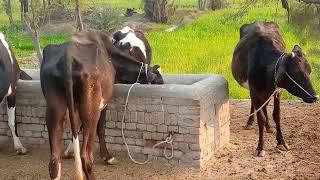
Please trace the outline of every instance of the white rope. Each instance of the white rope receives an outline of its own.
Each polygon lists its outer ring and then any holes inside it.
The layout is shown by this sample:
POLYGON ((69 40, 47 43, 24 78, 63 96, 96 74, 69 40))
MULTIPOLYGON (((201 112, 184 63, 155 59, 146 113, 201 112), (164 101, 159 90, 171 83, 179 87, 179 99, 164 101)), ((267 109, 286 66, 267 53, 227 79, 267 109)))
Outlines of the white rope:
POLYGON ((300 85, 286 72, 286 74, 291 81, 302 90, 309 96, 311 97, 315 97, 313 96, 309 93, 300 85))
POLYGON ((269 104, 268 103, 271 99, 276 93, 281 91, 281 89, 280 88, 276 88, 275 90, 270 96, 264 103, 261 107, 260 105, 260 108, 256 110, 252 113, 249 115, 247 116, 250 117, 258 112, 265 106, 267 105, 265 104, 269 104))
MULTIPOLYGON (((256 110, 252 113, 247 116, 250 117, 258 112, 265 106, 266 106, 271 99, 276 93, 281 91, 281 88, 277 87, 276 82, 277 84, 276 74, 277 76, 277 66, 279 63, 279 61, 284 59, 285 55, 285 53, 283 53, 278 59, 275 65, 275 69, 274 78, 275 78, 274 82, 275 86, 275 90, 270 96, 259 109, 256 110)), ((286 77, 287 75, 289 79, 297 86, 302 90, 308 95, 311 97, 315 97, 313 96, 309 93, 299 84, 286 72, 285 71, 286 77)))
POLYGON ((276 78, 277 72, 277 65, 278 65, 280 60, 281 60, 285 57, 285 53, 283 53, 277 60, 276 65, 275 63, 274 77, 275 81, 274 79, 275 90, 274 91, 264 103, 256 110, 252 113, 248 115, 248 118, 252 116, 258 112, 269 103, 269 102, 276 93, 281 91, 281 88, 278 88, 276 84, 277 80, 276 78))
MULTIPOLYGON (((128 155, 132 162, 136 163, 137 164, 143 165, 149 162, 150 161, 153 154, 149 154, 152 156, 148 156, 147 160, 143 161, 145 162, 140 162, 134 159, 132 156, 126 140, 124 133, 124 124, 127 107, 130 95, 132 89, 135 85, 139 84, 138 81, 144 64, 142 63, 138 77, 136 83, 132 84, 129 89, 127 94, 124 111, 121 122, 122 123, 121 128, 121 132, 123 140, 127 150, 128 155)), ((173 157, 173 135, 171 134, 169 134, 167 138, 163 141, 161 141, 153 146, 152 149, 154 153, 156 147, 160 145, 165 143, 170 145, 171 149, 171 155, 167 155, 167 148, 165 145, 163 155, 164 153, 165 158, 170 159, 174 158, 173 157)), ((147 65, 146 68, 147 70, 147 65)), ((147 74, 147 71, 146 72, 147 74)))

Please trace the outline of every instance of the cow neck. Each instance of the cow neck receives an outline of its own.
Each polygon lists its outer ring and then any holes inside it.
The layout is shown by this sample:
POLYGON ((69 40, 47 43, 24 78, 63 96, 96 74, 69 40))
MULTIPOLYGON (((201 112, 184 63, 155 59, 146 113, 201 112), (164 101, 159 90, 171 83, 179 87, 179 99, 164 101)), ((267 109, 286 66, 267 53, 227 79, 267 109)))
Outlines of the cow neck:
POLYGON ((279 63, 280 65, 280 61, 283 61, 284 57, 285 59, 286 53, 282 53, 277 60, 274 68, 274 85, 276 90, 278 87, 277 83, 278 83, 277 75, 278 71, 278 70, 280 66, 279 63))
POLYGON ((107 49, 110 54, 112 63, 113 63, 116 68, 124 68, 129 71, 138 71, 140 67, 144 65, 144 63, 138 61, 132 57, 122 52, 116 48, 111 46, 110 51, 108 47, 107 48, 107 49))

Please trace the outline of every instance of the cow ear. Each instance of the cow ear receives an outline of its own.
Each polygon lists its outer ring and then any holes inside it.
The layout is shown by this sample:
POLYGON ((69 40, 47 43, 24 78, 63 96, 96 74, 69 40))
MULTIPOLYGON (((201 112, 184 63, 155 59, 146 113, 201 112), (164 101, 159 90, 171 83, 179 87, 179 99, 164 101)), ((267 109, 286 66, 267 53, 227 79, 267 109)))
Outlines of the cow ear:
POLYGON ((159 73, 161 73, 161 69, 160 65, 154 65, 153 67, 154 69, 159 71, 159 73))
POLYGON ((292 51, 293 52, 300 52, 298 51, 302 52, 302 48, 298 45, 295 45, 292 51))

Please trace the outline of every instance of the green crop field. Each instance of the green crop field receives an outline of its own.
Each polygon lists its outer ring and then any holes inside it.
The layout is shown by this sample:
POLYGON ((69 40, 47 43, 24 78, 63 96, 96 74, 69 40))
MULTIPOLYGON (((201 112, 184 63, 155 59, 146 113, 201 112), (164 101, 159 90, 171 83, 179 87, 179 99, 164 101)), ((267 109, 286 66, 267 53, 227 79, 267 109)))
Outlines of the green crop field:
MULTIPOLYGON (((170 33, 164 32, 151 32, 147 34, 153 50, 153 64, 160 64, 164 73, 208 73, 221 74, 229 81, 230 93, 231 98, 248 98, 248 92, 239 86, 233 78, 230 69, 231 62, 233 51, 239 39, 239 29, 242 24, 252 22, 258 20, 271 20, 277 22, 280 26, 289 52, 295 44, 299 44, 306 53, 313 70, 312 77, 313 83, 316 88, 317 92, 320 92, 320 54, 319 35, 308 28, 302 28, 292 23, 288 23, 286 13, 281 7, 281 4, 270 1, 265 1, 266 3, 261 3, 254 6, 243 16, 236 18, 229 17, 239 11, 239 5, 216 11, 205 13, 195 22, 170 33)), ((22 31, 9 29, 7 25, 7 19, 3 11, 0 14, 1 21, 0 30, 4 32, 18 57, 24 57, 34 52, 33 43, 22 31)), ((87 0, 84 4, 88 6, 100 5, 109 6, 121 9, 128 7, 132 7, 141 8, 141 0, 111 0, 107 2, 102 0, 95 1, 91 0, 87 0)), ((42 47, 49 43, 60 43, 66 41, 70 35, 62 34, 56 34, 54 35, 44 35, 40 38, 42 47)), ((181 7, 196 7, 195 0, 175 0, 181 7)), ((286 92, 285 98, 294 98, 286 92)), ((15 19, 19 19, 19 15, 15 14, 15 19)), ((233 0, 236 2, 242 2, 239 0, 233 0)))

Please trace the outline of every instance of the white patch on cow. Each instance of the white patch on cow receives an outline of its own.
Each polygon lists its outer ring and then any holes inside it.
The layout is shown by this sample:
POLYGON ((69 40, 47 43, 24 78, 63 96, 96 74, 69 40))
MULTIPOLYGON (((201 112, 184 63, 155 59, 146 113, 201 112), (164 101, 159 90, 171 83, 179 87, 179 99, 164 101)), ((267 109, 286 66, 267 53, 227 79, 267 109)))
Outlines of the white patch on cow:
POLYGON ((12 91, 11 84, 10 84, 7 94, 7 96, 11 95, 12 91))
POLYGON ((58 170, 57 177, 53 180, 60 180, 61 178, 61 163, 58 163, 58 170))
POLYGON ((75 160, 76 174, 76 179, 81 180, 83 179, 82 164, 80 154, 80 147, 79 138, 78 135, 75 139, 75 137, 73 137, 73 141, 74 155, 75 160))
POLYGON ((16 134, 15 127, 15 107, 11 107, 10 109, 7 105, 8 122, 8 127, 9 125, 13 138, 15 151, 16 149, 18 153, 20 153, 25 154, 27 150, 23 147, 21 142, 19 138, 16 134))
POLYGON ((158 72, 161 74, 162 74, 161 67, 157 68, 158 72))
POLYGON ((139 48, 144 55, 146 59, 146 48, 144 42, 136 36, 133 32, 129 32, 126 36, 126 37, 119 41, 120 46, 121 45, 125 45, 123 44, 129 43, 133 48, 134 46, 139 48))
POLYGON ((113 157, 106 162, 111 165, 116 163, 116 159, 113 157))
POLYGON ((135 31, 131 28, 127 26, 123 28, 119 31, 124 34, 131 32, 133 32, 135 31))
POLYGON ((104 99, 101 99, 101 101, 99 107, 100 110, 104 109, 107 105, 104 99))
POLYGON ((5 37, 1 32, 0 34, 0 39, 3 44, 7 50, 8 53, 10 57, 11 62, 13 65, 13 60, 9 46, 6 40, 5 41, 5 37))
POLYGON ((248 79, 247 81, 241 84, 241 86, 249 90, 249 86, 248 79))
POLYGON ((71 140, 68 146, 64 152, 64 156, 67 157, 71 154, 69 153, 73 153, 74 152, 73 147, 73 143, 71 140))

